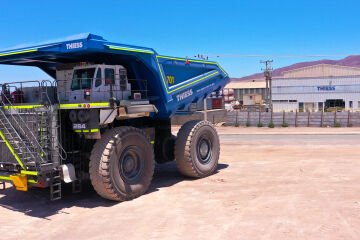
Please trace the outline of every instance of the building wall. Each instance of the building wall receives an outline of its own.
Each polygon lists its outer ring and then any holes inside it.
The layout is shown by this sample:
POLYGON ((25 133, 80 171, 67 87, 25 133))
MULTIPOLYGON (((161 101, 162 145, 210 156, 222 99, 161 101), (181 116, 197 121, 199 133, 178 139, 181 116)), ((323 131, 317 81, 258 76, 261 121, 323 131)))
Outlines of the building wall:
POLYGON ((252 94, 257 96, 257 100, 258 98, 262 98, 260 99, 263 100, 265 99, 265 88, 245 88, 240 89, 234 89, 234 95, 236 100, 243 101, 244 105, 246 101, 247 100, 243 98, 252 94))
POLYGON ((342 77, 296 78, 274 78, 272 82, 272 91, 273 107, 274 111, 294 111, 299 110, 299 103, 303 103, 305 110, 312 111, 322 111, 326 100, 335 99, 343 99, 345 102, 345 108, 350 110, 353 109, 360 109, 360 76, 348 76, 342 77))
POLYGON ((263 103, 263 99, 261 95, 262 94, 247 94, 243 96, 243 105, 246 106, 254 105, 258 105, 263 103))

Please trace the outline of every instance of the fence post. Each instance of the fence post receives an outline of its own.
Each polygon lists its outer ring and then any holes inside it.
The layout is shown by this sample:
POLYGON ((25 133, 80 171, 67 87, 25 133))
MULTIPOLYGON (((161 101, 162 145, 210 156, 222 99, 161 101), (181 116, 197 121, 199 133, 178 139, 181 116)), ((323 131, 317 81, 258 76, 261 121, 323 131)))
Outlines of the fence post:
POLYGON ((334 115, 334 127, 336 124, 337 114, 337 110, 336 108, 334 115))
POLYGON ((237 127, 239 125, 238 122, 238 114, 239 110, 234 110, 236 111, 236 115, 235 126, 237 127))
POLYGON ((307 127, 310 127, 310 111, 308 111, 308 118, 307 127))
POLYGON ((298 112, 296 108, 295 117, 295 127, 297 127, 297 118, 298 112))
POLYGON ((258 125, 260 125, 261 121, 261 111, 259 109, 259 114, 258 125))
POLYGON ((350 109, 348 112, 347 126, 348 127, 350 127, 350 109))
POLYGON ((322 109, 321 114, 321 125, 319 126, 323 127, 323 117, 324 111, 322 109))
POLYGON ((283 125, 285 125, 285 110, 283 110, 283 125))
POLYGON ((248 111, 247 114, 247 119, 246 123, 247 127, 249 125, 251 125, 250 122, 250 111, 248 111))

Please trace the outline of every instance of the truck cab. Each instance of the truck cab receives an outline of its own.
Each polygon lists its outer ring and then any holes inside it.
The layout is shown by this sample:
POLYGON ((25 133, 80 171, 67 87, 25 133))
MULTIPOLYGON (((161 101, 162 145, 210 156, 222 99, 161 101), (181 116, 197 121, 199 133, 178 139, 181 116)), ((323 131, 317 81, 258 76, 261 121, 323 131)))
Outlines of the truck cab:
POLYGON ((73 68, 71 79, 59 80, 59 82, 66 81, 59 85, 58 93, 62 102, 67 102, 79 103, 90 102, 94 102, 108 100, 112 98, 120 100, 128 100, 131 96, 131 87, 128 81, 126 69, 120 65, 111 65, 99 64, 93 65, 77 66, 73 68))

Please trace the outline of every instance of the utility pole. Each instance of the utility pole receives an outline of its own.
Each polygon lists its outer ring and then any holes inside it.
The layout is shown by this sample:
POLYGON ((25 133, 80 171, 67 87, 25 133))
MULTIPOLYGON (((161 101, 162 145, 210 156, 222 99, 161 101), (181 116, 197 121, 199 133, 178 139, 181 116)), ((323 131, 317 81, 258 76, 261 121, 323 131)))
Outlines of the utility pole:
POLYGON ((265 97, 265 102, 268 109, 269 107, 272 113, 273 108, 272 103, 272 73, 273 69, 271 65, 273 61, 274 60, 265 60, 267 61, 262 61, 259 63, 265 64, 265 69, 263 69, 266 82, 265 97))
POLYGON ((208 113, 207 108, 207 98, 204 98, 203 102, 204 106, 204 121, 207 121, 208 118, 207 111, 208 113))
MULTIPOLYGON (((204 114, 204 121, 207 121, 208 117, 207 102, 207 98, 204 98, 203 102, 204 114)), ((202 54, 198 54, 193 57, 201 60, 207 60, 210 58, 207 56, 202 54)))

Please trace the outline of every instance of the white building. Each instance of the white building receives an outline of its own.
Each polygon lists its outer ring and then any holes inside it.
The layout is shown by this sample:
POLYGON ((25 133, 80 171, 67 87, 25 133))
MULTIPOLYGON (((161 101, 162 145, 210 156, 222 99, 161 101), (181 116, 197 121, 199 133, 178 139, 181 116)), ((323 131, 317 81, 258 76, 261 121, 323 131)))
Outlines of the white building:
POLYGON ((331 108, 341 108, 347 110, 360 110, 360 68, 349 67, 336 65, 320 64, 284 72, 281 77, 274 77, 272 81, 272 95, 273 111, 322 111, 331 108))
POLYGON ((264 103, 265 95, 265 87, 266 85, 264 79, 259 79, 255 80, 256 79, 249 81, 239 81, 235 82, 235 81, 229 83, 225 88, 230 89, 234 89, 234 96, 235 100, 239 101, 241 105, 247 106, 256 105, 260 105, 264 103))

